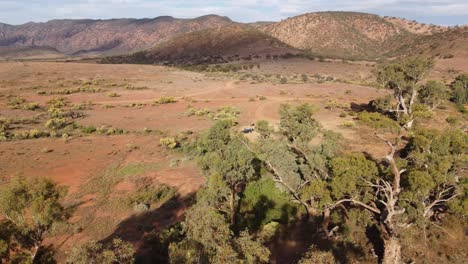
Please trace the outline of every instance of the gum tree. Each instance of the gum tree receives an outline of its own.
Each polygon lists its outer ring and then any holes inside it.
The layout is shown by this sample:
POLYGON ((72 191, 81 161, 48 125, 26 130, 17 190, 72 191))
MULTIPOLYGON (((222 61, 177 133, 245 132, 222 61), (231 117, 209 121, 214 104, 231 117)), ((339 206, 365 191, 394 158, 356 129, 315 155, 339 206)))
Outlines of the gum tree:
MULTIPOLYGON (((262 161, 265 167, 271 174, 273 179, 278 185, 278 187, 289 194, 291 198, 302 205, 306 211, 308 216, 319 216, 323 214, 325 219, 329 217, 329 212, 326 206, 330 201, 330 197, 327 191, 327 187, 329 179, 329 173, 327 165, 329 161, 335 154, 339 146, 340 136, 335 133, 328 131, 321 131, 319 123, 313 117, 314 110, 312 106, 308 104, 303 104, 298 106, 282 105, 280 109, 280 131, 276 134, 272 134, 271 130, 265 130, 261 132, 261 138, 250 148, 262 161), (313 139, 316 139, 318 135, 322 136, 321 142, 316 144, 312 144, 313 139)), ((269 127, 267 124, 263 127, 269 127)))
POLYGON ((412 230, 425 233, 427 225, 440 226, 435 222, 439 222, 444 213, 451 212, 466 215, 466 170, 468 147, 468 136, 461 131, 457 130, 445 132, 423 130, 413 135, 408 143, 402 147, 398 144, 381 136, 382 141, 386 143, 390 151, 383 161, 375 164, 370 160, 357 166, 356 158, 349 158, 338 157, 332 161, 332 181, 342 182, 341 186, 346 186, 345 181, 349 185, 340 192, 342 197, 335 197, 332 208, 341 205, 357 207, 370 212, 377 225, 380 229, 381 237, 384 242, 384 250, 383 263, 402 263, 401 243, 402 236, 412 230), (372 168, 377 166, 379 170, 372 169, 363 170, 367 167, 372 168), (344 171, 345 167, 349 172, 344 171))
POLYGON ((244 146, 241 135, 232 134, 231 129, 232 123, 228 121, 218 121, 207 133, 201 141, 199 145, 199 149, 201 153, 201 157, 200 162, 207 173, 210 181, 215 181, 215 178, 219 178, 224 184, 218 184, 217 189, 213 190, 220 194, 222 193, 220 189, 227 188, 228 197, 226 199, 228 204, 230 221, 231 225, 235 225, 235 216, 237 209, 237 204, 236 202, 238 193, 242 191, 243 186, 257 176, 255 165, 256 157, 244 146))
POLYGON ((421 81, 433 66, 433 62, 428 59, 417 57, 413 58, 408 58, 396 61, 393 61, 379 66, 376 71, 376 77, 378 82, 385 88, 389 89, 393 92, 393 96, 397 103, 392 109, 388 109, 388 111, 395 115, 398 120, 402 123, 405 128, 410 129, 414 122, 414 108, 417 102, 419 90, 421 89, 421 81))
POLYGON ((0 192, 0 211, 6 222, 5 224, 11 228, 11 237, 9 247, 14 246, 16 243, 20 245, 21 251, 27 255, 32 263, 35 259, 41 247, 45 235, 52 227, 56 223, 66 220, 68 216, 66 209, 62 206, 61 201, 66 194, 66 189, 58 186, 50 180, 42 178, 27 179, 20 177, 12 179, 10 183, 0 192))

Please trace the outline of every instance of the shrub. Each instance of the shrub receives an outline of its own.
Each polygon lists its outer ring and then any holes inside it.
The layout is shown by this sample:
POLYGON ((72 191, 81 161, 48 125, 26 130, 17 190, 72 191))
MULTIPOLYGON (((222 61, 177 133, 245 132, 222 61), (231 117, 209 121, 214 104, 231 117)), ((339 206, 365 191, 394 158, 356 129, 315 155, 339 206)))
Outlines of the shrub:
POLYGON ((358 118, 361 123, 368 126, 379 129, 387 129, 393 131, 397 131, 401 128, 400 127, 395 121, 386 116, 376 112, 362 112, 358 114, 358 118))
POLYGON ((23 98, 18 97, 14 97, 10 99, 9 100, 7 104, 8 105, 10 109, 21 109, 23 104, 27 101, 23 98))
POLYGON ((67 126, 70 123, 64 118, 51 118, 53 119, 49 119, 45 124, 45 127, 51 129, 56 130, 61 129, 67 126))
POLYGON ((174 97, 170 97, 162 96, 164 97, 160 97, 157 101, 156 99, 155 104, 165 104, 176 103, 177 101, 174 97))
POLYGON ((216 121, 217 120, 227 120, 234 124, 237 122, 237 118, 240 113, 240 111, 236 108, 230 106, 226 106, 217 110, 215 113, 210 115, 211 118, 216 121))
POLYGON ((179 146, 179 144, 176 140, 175 138, 171 137, 160 138, 160 144, 168 149, 174 149, 179 146))
POLYGON ((288 81, 286 77, 281 77, 280 82, 282 84, 287 84, 288 81))
POLYGON ((208 109, 204 108, 195 108, 191 107, 186 113, 187 116, 196 116, 200 117, 205 116, 211 113, 208 109))
POLYGON ((350 128, 355 127, 355 123, 352 121, 344 121, 342 124, 343 127, 350 128))
POLYGON ((460 120, 458 120, 460 119, 454 116, 450 116, 446 118, 447 123, 448 123, 453 126, 458 125, 460 120))
POLYGON ((452 84, 451 86, 453 91, 452 100, 456 103, 460 105, 462 104, 466 104, 468 101, 468 74, 465 74, 458 76, 452 84))
POLYGON ((82 129, 81 129, 83 133, 90 134, 96 132, 96 128, 93 126, 85 126, 87 127, 82 127, 82 129))
POLYGON ((47 104, 50 106, 48 107, 56 108, 60 108, 65 107, 68 103, 66 99, 62 97, 58 97, 60 98, 54 98, 48 101, 47 104))
POLYGON ((33 102, 29 103, 28 103, 24 105, 23 104, 23 109, 33 111, 37 110, 41 108, 39 103, 33 102))
POLYGON ((109 93, 108 96, 109 97, 120 97, 120 95, 114 92, 113 93, 109 93))

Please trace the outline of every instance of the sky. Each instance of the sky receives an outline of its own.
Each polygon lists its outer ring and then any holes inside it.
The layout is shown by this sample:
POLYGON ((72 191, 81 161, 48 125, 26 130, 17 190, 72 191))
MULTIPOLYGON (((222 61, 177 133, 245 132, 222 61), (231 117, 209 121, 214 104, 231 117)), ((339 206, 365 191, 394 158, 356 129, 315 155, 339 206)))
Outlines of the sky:
POLYGON ((15 25, 30 22, 43 22, 54 19, 79 19, 86 18, 99 19, 122 18, 152 18, 165 15, 181 18, 192 18, 208 14, 215 14, 230 17, 233 21, 243 22, 266 21, 277 21, 300 14, 319 11, 354 11, 371 13, 375 14, 408 18, 419 22, 443 25, 463 25, 468 24, 468 0, 217 0, 104 0, 0 0, 0 22, 15 25))

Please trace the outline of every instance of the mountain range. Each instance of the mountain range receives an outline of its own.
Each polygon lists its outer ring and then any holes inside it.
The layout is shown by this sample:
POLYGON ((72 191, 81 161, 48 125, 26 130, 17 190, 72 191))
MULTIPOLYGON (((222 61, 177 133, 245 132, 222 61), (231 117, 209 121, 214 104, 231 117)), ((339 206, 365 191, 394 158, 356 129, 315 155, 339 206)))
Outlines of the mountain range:
POLYGON ((193 19, 179 19, 167 16, 150 19, 73 20, 54 20, 44 23, 28 23, 16 26, 0 23, 0 58, 20 58, 27 55, 58 57, 94 57, 113 56, 108 61, 121 62, 158 63, 183 63, 224 62, 234 59, 305 54, 322 57, 363 60, 374 60, 389 57, 418 53, 436 56, 465 56, 464 50, 468 45, 468 27, 447 27, 423 24, 405 19, 352 12, 316 12, 302 15, 275 22, 237 23, 226 17, 211 15, 204 16, 193 19))

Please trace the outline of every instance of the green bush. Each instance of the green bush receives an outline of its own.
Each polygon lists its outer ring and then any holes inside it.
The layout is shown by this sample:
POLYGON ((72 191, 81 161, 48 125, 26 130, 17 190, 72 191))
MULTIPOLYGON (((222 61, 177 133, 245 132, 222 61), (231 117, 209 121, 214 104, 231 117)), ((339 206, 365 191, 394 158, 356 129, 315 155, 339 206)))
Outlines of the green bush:
POLYGON ((386 116, 376 112, 360 112, 362 113, 358 113, 358 120, 363 124, 370 127, 378 129, 383 129, 393 131, 397 131, 401 128, 398 124, 398 123, 386 116))
POLYGON ((96 128, 93 126, 85 126, 87 127, 82 127, 81 131, 84 133, 89 134, 96 132, 96 128))

